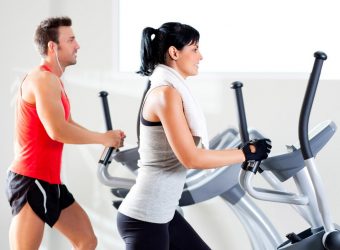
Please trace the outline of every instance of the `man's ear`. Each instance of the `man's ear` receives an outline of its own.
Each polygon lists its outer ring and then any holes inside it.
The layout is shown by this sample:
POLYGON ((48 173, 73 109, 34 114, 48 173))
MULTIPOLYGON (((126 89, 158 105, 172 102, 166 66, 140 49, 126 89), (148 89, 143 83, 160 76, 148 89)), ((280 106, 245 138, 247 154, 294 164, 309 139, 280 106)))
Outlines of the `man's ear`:
POLYGON ((177 60, 179 55, 179 51, 173 46, 170 46, 168 50, 168 53, 171 60, 175 60, 175 61, 177 60))
POLYGON ((49 41, 47 45, 48 46, 48 50, 51 52, 55 52, 57 48, 57 44, 54 42, 53 41, 49 41))

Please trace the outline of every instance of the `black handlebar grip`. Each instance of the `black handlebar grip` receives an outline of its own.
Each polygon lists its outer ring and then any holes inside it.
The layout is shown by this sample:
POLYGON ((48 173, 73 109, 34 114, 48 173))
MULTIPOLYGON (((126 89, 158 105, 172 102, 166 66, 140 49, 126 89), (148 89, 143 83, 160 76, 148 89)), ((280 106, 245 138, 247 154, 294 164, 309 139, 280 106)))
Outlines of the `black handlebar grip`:
MULTIPOLYGON (((236 81, 231 84, 231 88, 235 90, 235 94, 236 100, 237 109, 239 125, 240 134, 241 140, 243 145, 250 140, 249 135, 247 123, 243 97, 242 91, 243 83, 238 81, 236 81)), ((261 163, 261 161, 253 161, 249 162, 244 162, 241 167, 246 171, 250 171, 254 173, 258 172, 262 173, 263 170, 259 167, 261 163)))
POLYGON ((299 120, 299 127, 298 129, 299 139, 301 147, 301 151, 304 159, 309 159, 313 157, 313 154, 310 145, 308 137, 308 127, 309 119, 314 99, 318 84, 320 76, 323 63, 327 58, 327 56, 324 52, 318 51, 314 53, 315 60, 312 71, 310 75, 302 106, 301 108, 299 120))
MULTIPOLYGON (((112 125, 110 113, 107 96, 108 96, 108 92, 104 91, 99 92, 99 98, 101 96, 103 108, 105 121, 107 129, 108 130, 112 130, 112 125)), ((101 158, 100 163, 104 164, 105 166, 109 164, 112 153, 115 148, 112 147, 108 148, 108 149, 104 158, 101 158)))
POLYGON ((324 52, 320 51, 318 51, 314 53, 314 56, 316 59, 327 60, 327 56, 324 52))
POLYGON ((249 135, 248 130, 246 117, 244 104, 242 91, 243 83, 238 81, 231 83, 231 88, 235 90, 235 93, 238 117, 240 133, 241 139, 243 144, 248 141, 249 141, 249 135))
POLYGON ((107 95, 108 97, 108 92, 104 91, 100 91, 102 92, 99 92, 99 97, 101 97, 102 101, 103 108, 105 121, 107 129, 108 130, 112 130, 112 125, 110 113, 108 102, 107 95))

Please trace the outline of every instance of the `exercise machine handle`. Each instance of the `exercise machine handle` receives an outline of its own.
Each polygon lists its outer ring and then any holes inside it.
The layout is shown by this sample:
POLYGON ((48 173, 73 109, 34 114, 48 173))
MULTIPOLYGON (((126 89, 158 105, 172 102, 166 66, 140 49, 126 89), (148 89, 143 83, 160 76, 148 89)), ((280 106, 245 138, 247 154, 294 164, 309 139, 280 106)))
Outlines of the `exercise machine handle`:
MULTIPOLYGON (((253 188, 251 181, 254 176, 258 170, 261 174, 264 171, 259 167, 262 161, 250 161, 242 163, 242 169, 240 173, 239 180, 240 184, 244 190, 254 198, 268 201, 288 203, 293 204, 300 205, 304 205, 308 203, 307 197, 303 196, 297 195, 280 190, 272 190, 260 188, 253 188)), ((239 121, 239 127, 242 144, 243 144, 250 140, 247 124, 244 104, 242 92, 243 83, 238 81, 231 83, 231 88, 235 90, 236 101, 239 121)), ((265 176, 265 179, 271 184, 273 180, 269 176, 265 176)), ((274 187, 278 189, 278 184, 274 187)))
POLYGON ((318 51, 314 53, 315 60, 312 71, 310 75, 302 106, 299 119, 299 125, 298 129, 300 145, 302 154, 305 161, 306 160, 312 158, 313 154, 309 143, 308 134, 308 127, 309 119, 314 99, 318 84, 320 76, 323 63, 327 58, 327 56, 324 52, 318 51))
POLYGON ((252 180, 254 177, 254 173, 250 171, 241 171, 240 174, 240 179, 239 177, 241 187, 245 190, 246 190, 249 195, 256 199, 273 202, 287 203, 289 204, 300 205, 304 205, 308 204, 308 197, 304 195, 300 195, 288 192, 284 190, 279 190, 260 188, 253 187, 252 180))
POLYGON ((99 97, 101 97, 102 101, 103 108, 105 120, 106 126, 108 131, 113 129, 112 124, 110 113, 108 102, 107 95, 108 97, 108 92, 104 91, 100 91, 102 92, 99 92, 99 97))
MULTIPOLYGON (((105 121, 107 130, 112 130, 112 123, 110 113, 107 96, 108 96, 108 92, 104 91, 100 91, 102 92, 99 92, 100 99, 101 97, 104 114, 105 121)), ((110 163, 110 158, 112 154, 112 152, 116 149, 112 147, 110 147, 104 150, 104 157, 101 157, 100 161, 98 161, 106 166, 110 163)))
POLYGON ((248 141, 249 141, 249 135, 248 130, 246 117, 244 104, 242 91, 243 83, 238 81, 231 83, 231 88, 235 90, 236 104, 237 105, 239 126, 240 133, 242 144, 243 144, 248 141))
MULTIPOLYGON (((98 167, 97 174, 100 181, 104 184, 111 187, 115 187, 124 188, 128 189, 132 187, 135 182, 134 180, 130 179, 111 176, 108 170, 109 165, 111 162, 111 157, 114 151, 116 152, 119 150, 112 147, 106 147, 103 152, 101 157, 98 163, 98 167)), ((101 97, 103 106, 105 121, 107 129, 108 130, 112 130, 112 125, 110 113, 107 96, 108 96, 108 92, 104 91, 99 92, 99 97, 101 97)))
MULTIPOLYGON (((240 134, 242 145, 243 145, 250 140, 247 123, 245 110, 243 96, 242 91, 243 83, 238 81, 236 81, 231 84, 231 88, 235 90, 236 103, 237 107, 238 118, 240 134)), ((255 173, 258 171, 262 172, 263 171, 259 168, 261 161, 252 161, 248 162, 244 162, 241 167, 245 170, 255 173)))
POLYGON ((327 56, 324 52, 318 51, 314 53, 315 60, 312 71, 310 75, 303 102, 300 114, 299 123, 299 129, 298 129, 301 151, 314 187, 315 193, 320 214, 321 215, 325 232, 322 239, 325 249, 331 250, 340 249, 340 231, 336 230, 332 219, 328 199, 327 201, 326 192, 321 177, 317 170, 315 160, 308 139, 308 124, 311 111, 320 76, 323 63, 327 58, 327 56))

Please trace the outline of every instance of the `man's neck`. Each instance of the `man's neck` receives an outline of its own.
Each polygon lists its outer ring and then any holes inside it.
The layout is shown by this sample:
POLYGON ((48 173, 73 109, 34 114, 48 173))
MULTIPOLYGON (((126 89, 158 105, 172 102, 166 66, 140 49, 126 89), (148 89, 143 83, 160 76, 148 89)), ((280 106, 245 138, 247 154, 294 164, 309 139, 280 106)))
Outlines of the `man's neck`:
POLYGON ((51 71, 54 74, 60 78, 62 76, 63 72, 62 70, 56 62, 53 62, 47 58, 46 58, 42 60, 41 64, 48 68, 50 72, 51 71))

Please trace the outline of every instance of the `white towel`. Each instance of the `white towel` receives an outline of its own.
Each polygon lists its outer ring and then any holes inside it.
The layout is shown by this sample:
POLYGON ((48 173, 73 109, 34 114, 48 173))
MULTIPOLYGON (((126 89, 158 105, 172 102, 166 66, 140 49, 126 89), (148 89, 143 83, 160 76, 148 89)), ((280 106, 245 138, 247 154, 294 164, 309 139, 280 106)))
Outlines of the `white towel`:
POLYGON ((183 101, 184 111, 185 116, 187 120, 189 128, 190 128, 192 135, 197 136, 201 138, 201 142, 204 148, 209 149, 209 140, 207 131, 206 122, 204 115, 201 108, 198 103, 193 97, 189 88, 186 83, 184 78, 176 71, 170 67, 162 64, 158 64, 150 77, 151 85, 150 90, 154 88, 162 85, 166 85, 174 87, 180 94, 183 101))

